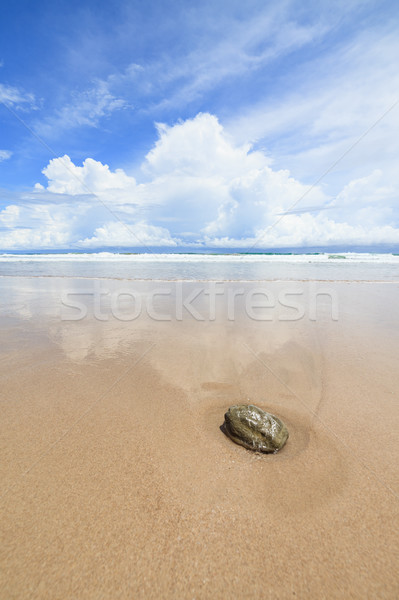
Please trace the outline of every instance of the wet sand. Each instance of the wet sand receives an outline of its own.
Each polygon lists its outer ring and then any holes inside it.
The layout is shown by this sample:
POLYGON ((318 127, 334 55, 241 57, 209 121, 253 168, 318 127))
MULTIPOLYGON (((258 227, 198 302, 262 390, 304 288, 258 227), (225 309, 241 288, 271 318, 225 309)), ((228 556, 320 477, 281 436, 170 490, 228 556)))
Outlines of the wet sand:
MULTIPOLYGON (((61 304, 66 291, 87 291, 89 284, 81 280, 5 278, 0 281, 2 340, 1 350, 1 497, 0 594, 2 598, 304 598, 398 598, 398 476, 399 376, 399 284, 330 283, 339 313, 332 318, 329 298, 318 298, 318 311, 310 316, 312 284, 266 284, 275 301, 281 291, 303 290, 304 316, 290 320, 296 313, 276 301, 273 308, 258 309, 249 318, 244 301, 254 284, 224 284, 213 316, 203 293, 192 304, 204 320, 198 321, 185 309, 176 312, 176 293, 187 297, 199 284, 185 284, 180 292, 173 284, 155 284, 159 292, 148 313, 129 321, 129 296, 122 297, 117 316, 105 296, 99 312, 88 294, 83 301, 89 312, 82 320, 69 320, 80 311, 61 304), (291 435, 284 449, 277 455, 257 455, 231 442, 220 430, 227 406, 248 401, 275 413, 286 422, 291 435), (234 319, 229 319, 226 303, 227 291, 239 288, 245 292, 236 298, 234 319)), ((147 305, 154 283, 135 284, 134 291, 147 305)), ((133 284, 107 283, 107 291, 129 290, 133 284)))

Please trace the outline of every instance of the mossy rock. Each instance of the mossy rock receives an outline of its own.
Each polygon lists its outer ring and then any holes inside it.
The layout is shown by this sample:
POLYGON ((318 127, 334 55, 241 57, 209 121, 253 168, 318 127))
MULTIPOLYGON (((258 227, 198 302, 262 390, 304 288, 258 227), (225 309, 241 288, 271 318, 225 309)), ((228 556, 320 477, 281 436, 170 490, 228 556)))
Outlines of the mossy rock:
POLYGON ((223 429, 227 436, 231 438, 234 442, 254 451, 268 453, 276 453, 284 446, 289 436, 288 430, 284 423, 277 417, 253 405, 240 405, 230 407, 225 415, 225 420, 223 429))

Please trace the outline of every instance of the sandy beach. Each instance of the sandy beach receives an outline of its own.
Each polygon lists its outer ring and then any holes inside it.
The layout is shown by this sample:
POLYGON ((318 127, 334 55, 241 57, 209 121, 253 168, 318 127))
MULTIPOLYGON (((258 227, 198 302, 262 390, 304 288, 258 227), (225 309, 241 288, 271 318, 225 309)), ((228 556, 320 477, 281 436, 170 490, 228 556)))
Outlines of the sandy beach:
MULTIPOLYGON (((128 295, 117 317, 105 300, 99 314, 93 314, 93 299, 86 295, 87 316, 73 321, 79 311, 61 303, 66 291, 85 292, 88 282, 61 278, 4 278, 0 280, 2 341, 1 348, 1 545, 0 594, 2 598, 98 599, 103 598, 266 598, 355 598, 398 598, 398 541, 399 485, 398 470, 399 320, 397 283, 331 283, 338 313, 332 316, 330 298, 319 298, 316 312, 309 314, 312 290, 310 283, 267 283, 267 289, 276 300, 282 290, 302 289, 303 316, 294 320, 292 310, 278 303, 249 315, 244 303, 252 284, 222 284, 214 315, 207 304, 210 295, 200 295, 192 304, 203 319, 198 320, 184 308, 176 313, 176 284, 157 284, 150 311, 128 320, 128 295), (290 437, 284 449, 276 455, 257 455, 231 442, 220 430, 225 412, 230 405, 251 402, 279 416, 289 427, 290 437), (227 290, 245 289, 234 305, 234 316, 226 308, 227 290)), ((134 292, 147 301, 156 284, 134 282, 134 292)), ((106 282, 108 290, 128 290, 132 283, 106 282)), ((187 298, 197 284, 185 284, 181 291, 187 298)))

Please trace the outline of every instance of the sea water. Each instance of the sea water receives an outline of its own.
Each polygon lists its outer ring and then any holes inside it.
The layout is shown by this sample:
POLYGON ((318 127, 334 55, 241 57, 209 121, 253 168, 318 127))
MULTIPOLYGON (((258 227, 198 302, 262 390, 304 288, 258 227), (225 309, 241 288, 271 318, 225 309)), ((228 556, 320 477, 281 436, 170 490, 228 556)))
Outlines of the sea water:
POLYGON ((96 253, 42 254, 0 254, 0 277, 56 277, 162 281, 362 281, 399 282, 399 256, 394 254, 350 253, 330 254, 326 253, 310 254, 159 254, 152 253, 133 254, 100 252, 96 253))

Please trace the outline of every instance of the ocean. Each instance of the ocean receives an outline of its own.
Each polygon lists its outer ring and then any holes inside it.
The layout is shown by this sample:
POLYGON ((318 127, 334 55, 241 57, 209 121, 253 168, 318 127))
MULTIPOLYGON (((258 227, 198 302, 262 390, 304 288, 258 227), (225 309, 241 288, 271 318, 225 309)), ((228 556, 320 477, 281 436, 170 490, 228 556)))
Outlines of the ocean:
POLYGON ((0 254, 0 277, 47 277, 84 278, 147 281, 330 281, 346 281, 399 282, 399 255, 349 252, 336 254, 323 253, 313 254, 151 254, 129 254, 106 252, 96 253, 42 254, 0 254))

